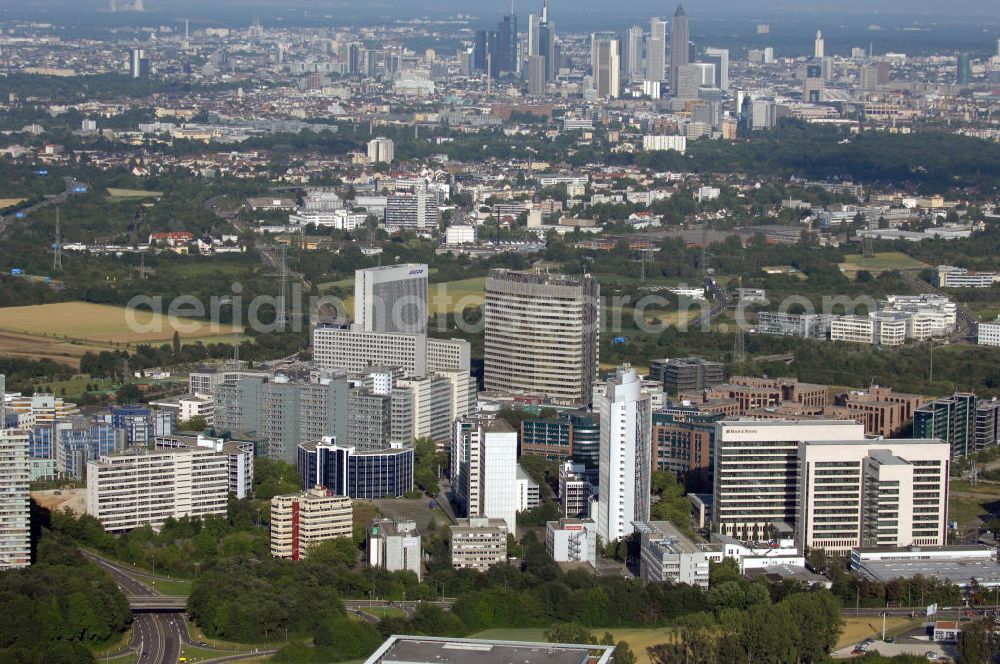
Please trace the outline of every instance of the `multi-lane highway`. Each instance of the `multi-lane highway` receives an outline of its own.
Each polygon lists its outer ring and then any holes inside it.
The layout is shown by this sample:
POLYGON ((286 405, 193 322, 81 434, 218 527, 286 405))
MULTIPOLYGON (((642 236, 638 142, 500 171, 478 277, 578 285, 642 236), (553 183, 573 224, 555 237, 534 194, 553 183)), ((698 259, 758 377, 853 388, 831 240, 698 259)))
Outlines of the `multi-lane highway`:
MULTIPOLYGON (((142 612, 133 614, 132 637, 129 649, 139 655, 138 664, 176 664, 179 660, 182 646, 191 642, 184 614, 175 612, 167 613, 142 612)), ((89 551, 81 551, 83 555, 101 566, 113 577, 123 593, 132 598, 153 598, 162 597, 161 593, 142 583, 126 572, 123 566, 89 551)))

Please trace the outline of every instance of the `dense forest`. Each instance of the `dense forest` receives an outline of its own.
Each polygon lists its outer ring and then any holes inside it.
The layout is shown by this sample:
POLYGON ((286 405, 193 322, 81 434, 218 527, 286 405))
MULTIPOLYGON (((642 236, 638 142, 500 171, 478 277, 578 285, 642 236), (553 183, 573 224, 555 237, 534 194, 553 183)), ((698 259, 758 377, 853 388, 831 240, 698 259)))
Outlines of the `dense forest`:
POLYGON ((3 608, 3 617, 0 621, 0 663, 7 664, 30 662, 40 664, 82 664, 96 661, 89 648, 104 645, 119 638, 130 622, 131 616, 127 601, 111 578, 99 567, 81 556, 74 540, 63 534, 45 532, 38 545, 37 559, 30 569, 0 572, 0 604, 3 608))

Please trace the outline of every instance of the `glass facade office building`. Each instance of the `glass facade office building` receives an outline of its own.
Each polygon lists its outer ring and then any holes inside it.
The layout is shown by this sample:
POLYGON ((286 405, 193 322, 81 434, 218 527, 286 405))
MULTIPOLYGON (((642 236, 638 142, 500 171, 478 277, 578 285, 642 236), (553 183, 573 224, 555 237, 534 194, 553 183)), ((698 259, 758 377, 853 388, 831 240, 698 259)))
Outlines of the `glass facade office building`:
POLYGON ((337 494, 355 499, 376 499, 388 497, 401 497, 413 489, 414 451, 412 447, 393 447, 375 451, 359 452, 353 447, 340 446, 333 442, 308 442, 298 446, 297 467, 305 490, 317 486, 323 486, 337 494))

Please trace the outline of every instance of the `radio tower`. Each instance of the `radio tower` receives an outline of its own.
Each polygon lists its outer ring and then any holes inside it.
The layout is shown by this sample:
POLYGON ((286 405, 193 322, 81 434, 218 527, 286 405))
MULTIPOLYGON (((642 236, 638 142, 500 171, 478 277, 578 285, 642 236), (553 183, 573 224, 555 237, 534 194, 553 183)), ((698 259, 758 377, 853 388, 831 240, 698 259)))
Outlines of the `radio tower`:
POLYGON ((62 271, 61 237, 60 239, 60 211, 57 206, 56 215, 55 240, 52 246, 54 252, 53 265, 53 271, 62 271))

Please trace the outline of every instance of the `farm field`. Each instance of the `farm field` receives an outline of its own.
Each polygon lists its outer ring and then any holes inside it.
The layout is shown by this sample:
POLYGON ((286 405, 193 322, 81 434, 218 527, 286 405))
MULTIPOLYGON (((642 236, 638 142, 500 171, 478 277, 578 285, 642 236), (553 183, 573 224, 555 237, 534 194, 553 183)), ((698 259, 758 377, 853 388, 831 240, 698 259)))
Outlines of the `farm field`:
MULTIPOLYGON (((483 304, 486 277, 479 277, 469 279, 439 283, 431 283, 428 287, 429 312, 432 317, 441 314, 459 313, 467 307, 475 307, 483 304)), ((331 282, 327 282, 319 285, 319 289, 324 292, 335 289, 345 289, 353 294, 354 278, 331 282)), ((345 311, 350 315, 353 313, 354 297, 351 295, 344 298, 343 302, 345 311)))
MULTIPOLYGON (((53 352, 53 345, 59 346, 61 341, 73 341, 101 345, 129 344, 147 342, 168 342, 172 339, 175 329, 168 317, 145 310, 133 310, 128 314, 126 308, 81 302, 60 303, 0 309, 0 332, 17 336, 22 344, 33 339, 35 355, 48 356, 64 354, 53 352), (130 329, 130 314, 138 329, 130 329)), ((239 330, 231 325, 222 325, 213 330, 209 322, 180 318, 178 331, 183 339, 207 339, 233 335, 239 330)), ((6 351, 7 344, 0 342, 0 352, 6 351)), ((78 357, 91 348, 79 350, 78 357)))
POLYGON ((930 266, 901 252, 884 252, 877 253, 870 257, 866 257, 860 254, 845 255, 845 262, 839 265, 841 271, 847 276, 854 277, 860 270, 866 270, 874 275, 893 270, 920 270, 930 266))
POLYGON ((0 198, 0 211, 17 205, 23 202, 28 199, 22 198, 0 198))
POLYGON ((134 198, 160 198, 163 196, 162 192, 133 189, 108 188, 107 192, 110 197, 119 199, 134 198))

